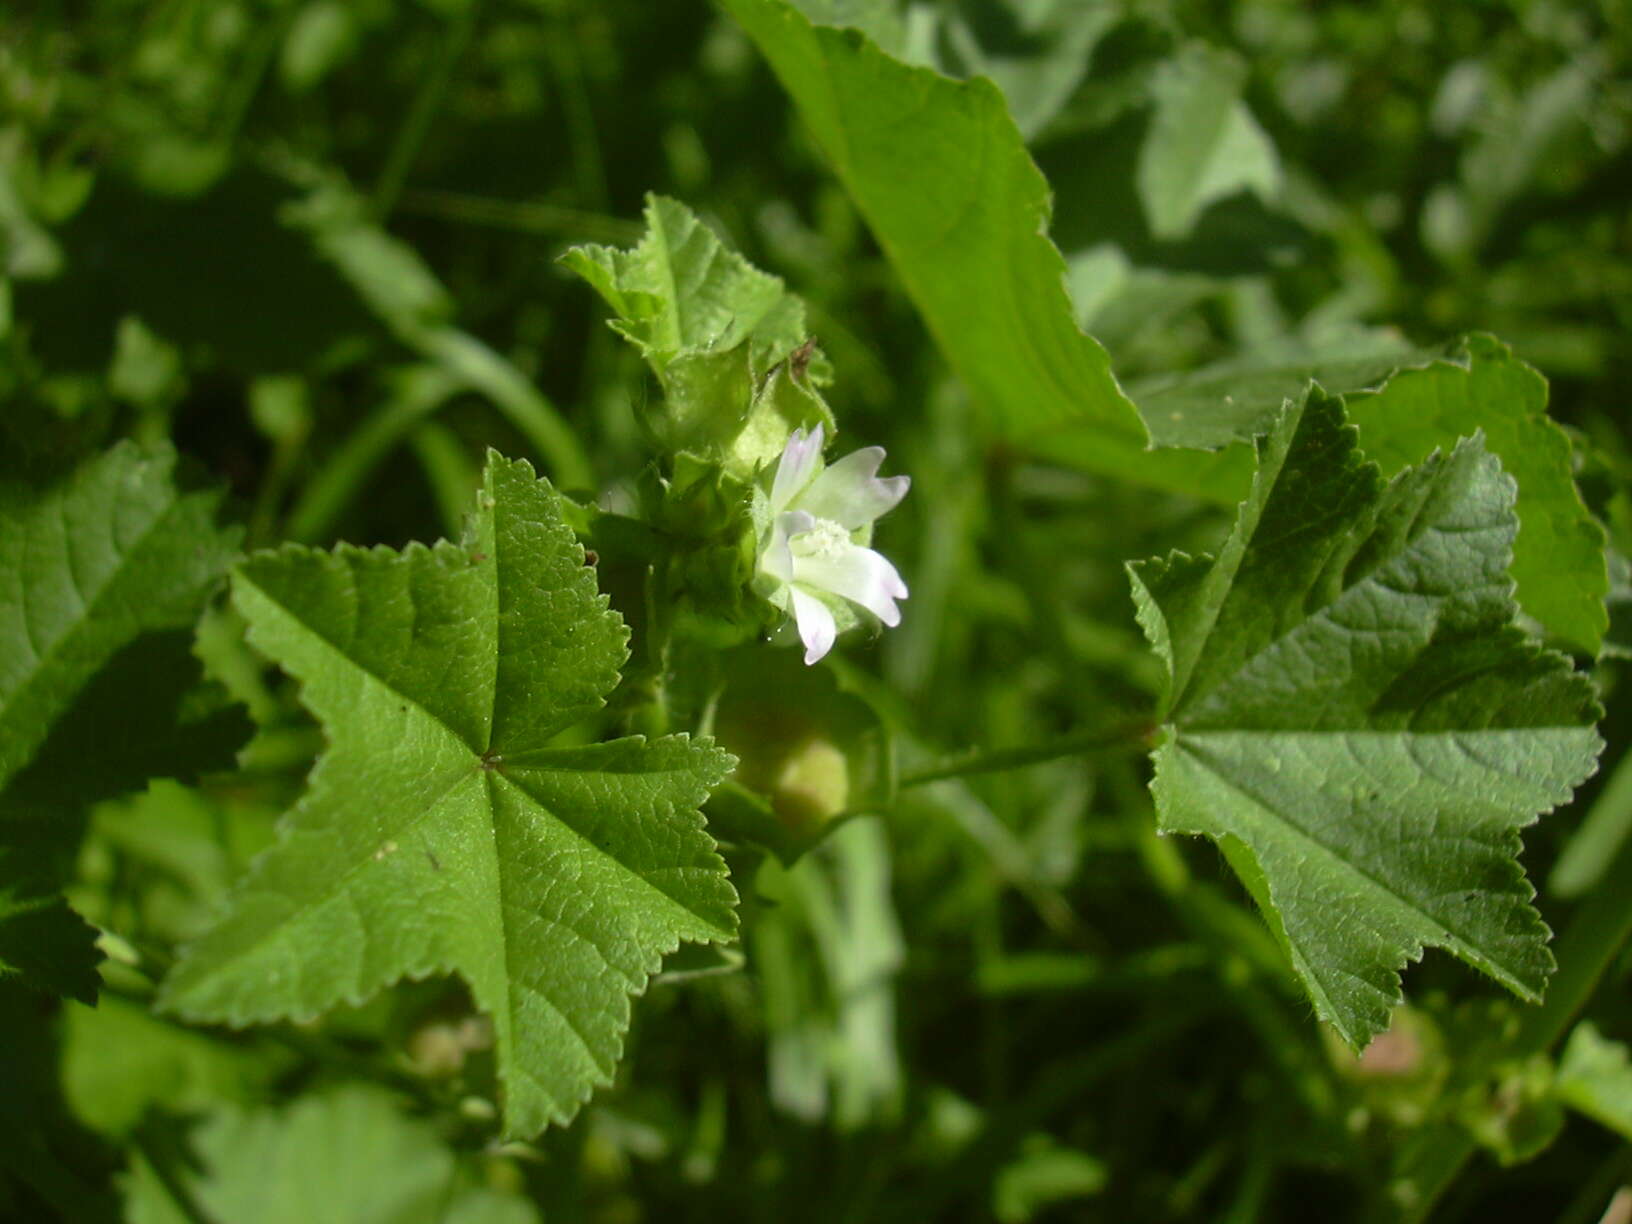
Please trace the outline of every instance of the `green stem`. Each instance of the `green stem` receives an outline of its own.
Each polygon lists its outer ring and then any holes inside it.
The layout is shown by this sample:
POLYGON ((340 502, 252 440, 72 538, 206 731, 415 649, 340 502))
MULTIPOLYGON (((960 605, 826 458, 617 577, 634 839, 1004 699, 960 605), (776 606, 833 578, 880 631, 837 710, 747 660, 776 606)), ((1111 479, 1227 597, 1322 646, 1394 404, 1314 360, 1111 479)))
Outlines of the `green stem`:
POLYGON ((452 327, 429 329, 411 338, 411 343, 424 355, 486 396, 544 459, 557 486, 566 489, 591 489, 594 482, 593 469, 575 434, 556 408, 515 366, 478 339, 452 327))
POLYGON ((597 206, 604 206, 609 194, 601 151, 589 97, 582 73, 580 41, 575 25, 575 16, 568 16, 558 26, 559 36, 547 39, 545 47, 559 87, 579 197, 597 206))
MULTIPOLYGON (((1556 946, 1557 967, 1543 1004, 1530 1012, 1511 1045, 1500 1052, 1502 1060, 1520 1061, 1551 1049, 1565 1034, 1581 1010, 1587 1005, 1604 973, 1632 935, 1632 841, 1623 844, 1615 860, 1556 946)), ((1451 1121, 1419 1132, 1401 1151, 1381 1214, 1383 1218, 1411 1222, 1424 1220, 1476 1149, 1469 1132, 1451 1121)))
POLYGON ((424 79, 397 134, 375 186, 373 200, 375 214, 382 222, 394 208, 408 174, 427 136, 430 124, 440 106, 455 69, 469 44, 475 29, 480 0, 468 0, 445 36, 438 40, 438 51, 434 62, 424 79))
POLYGON ((275 19, 266 23, 260 31, 247 57, 249 63, 237 72, 225 93, 220 122, 214 137, 223 145, 234 142, 263 83, 266 75, 281 46, 298 9, 290 4, 275 19))
POLYGON ((325 538, 376 467, 414 426, 442 406, 458 388, 456 382, 438 369, 418 367, 405 373, 395 394, 341 445, 307 486, 290 513, 284 533, 287 540, 310 544, 325 538))
POLYGON ((937 1219, 950 1204, 974 1202, 976 1193, 1010 1157, 1026 1135, 1044 1127, 1053 1115, 1079 1101, 1105 1076, 1126 1070, 1161 1045, 1190 1028, 1210 1022, 1217 1004, 1202 1001, 1195 1009, 1164 1009, 1077 1057, 1055 1063, 1030 1092, 1012 1104, 989 1111, 979 1134, 960 1152, 957 1160, 943 1175, 912 1189, 913 1218, 937 1219))
POLYGON ((1547 893, 1571 901, 1594 888, 1622 845, 1632 839, 1632 752, 1627 752, 1621 759, 1579 826, 1565 845, 1547 881, 1547 893))
POLYGON ((249 516, 246 547, 250 550, 275 544, 279 513, 293 481, 302 455, 310 438, 310 412, 305 383, 293 379, 285 387, 277 387, 275 380, 262 380, 253 386, 251 392, 252 407, 256 395, 274 395, 286 392, 298 398, 301 411, 299 424, 279 431, 273 441, 273 450, 259 483, 249 516))
POLYGON ((670 727, 667 679, 670 662, 670 648, 673 622, 669 612, 670 597, 664 564, 658 563, 649 568, 645 584, 644 599, 648 697, 641 712, 641 730, 650 737, 666 735, 670 727))
POLYGON ((1012 770, 1075 755, 1142 751, 1146 748, 1153 728, 1149 719, 1136 719, 1054 740, 1041 745, 969 755, 901 776, 898 786, 903 789, 943 779, 1012 770))
POLYGON ((411 430, 408 441, 425 474, 441 516, 447 538, 456 540, 461 529, 464 516, 470 508, 480 478, 457 434, 436 420, 424 420, 411 430))
POLYGON ((144 1127, 138 1127, 132 1135, 133 1144, 147 1165, 151 1169, 180 1215, 190 1224, 216 1224, 216 1219, 202 1207, 190 1190, 176 1174, 175 1161, 170 1153, 160 1152, 152 1134, 144 1127))
POLYGON ((542 202, 504 200, 447 190, 415 188, 404 191, 398 204, 401 212, 431 217, 456 223, 489 227, 526 234, 558 236, 577 241, 591 241, 630 247, 638 242, 644 230, 639 224, 598 212, 542 202))

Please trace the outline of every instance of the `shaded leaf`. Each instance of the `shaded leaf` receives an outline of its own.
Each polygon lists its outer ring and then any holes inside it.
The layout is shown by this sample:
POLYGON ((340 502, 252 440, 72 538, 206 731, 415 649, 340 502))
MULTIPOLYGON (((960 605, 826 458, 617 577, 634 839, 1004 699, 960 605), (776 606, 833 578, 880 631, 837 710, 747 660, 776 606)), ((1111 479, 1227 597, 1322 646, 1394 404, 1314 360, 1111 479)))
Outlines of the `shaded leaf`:
POLYGON ((1152 126, 1140 153, 1137 186, 1154 236, 1170 240, 1184 237, 1207 205, 1248 188, 1267 198, 1279 189, 1280 169, 1275 149, 1240 97, 1246 69, 1236 55, 1199 43, 1191 43, 1154 72, 1150 85, 1156 104, 1152 126))
POLYGON ((179 493, 170 477, 176 456, 168 446, 146 451, 125 443, 40 486, 20 479, 0 481, 0 819, 12 824, 0 846, 0 974, 17 974, 29 984, 89 1001, 98 986, 93 932, 54 892, 75 819, 88 803, 138 787, 152 777, 229 766, 249 727, 239 711, 193 705, 201 670, 188 651, 191 625, 236 551, 236 533, 215 526, 216 493, 179 493), (34 829, 20 827, 22 817, 33 817, 34 829))
POLYGON ((1558 1096, 1565 1104, 1600 1123, 1628 1140, 1632 1140, 1632 1054, 1624 1043, 1606 1038, 1591 1021, 1583 1021, 1573 1031, 1561 1057, 1555 1088, 1558 1096))
POLYGON ((1547 384, 1540 374, 1493 337, 1475 334, 1464 339, 1449 354, 1422 367, 1403 370, 1373 395, 1355 397, 1350 403, 1350 418, 1359 428, 1366 451, 1388 477, 1460 437, 1482 429, 1486 445, 1517 483, 1516 510, 1521 527, 1513 548, 1512 572, 1520 606, 1569 648, 1596 655, 1609 622, 1604 601, 1609 588, 1603 530, 1584 505, 1574 481, 1570 440, 1547 414, 1547 384))
POLYGON ((237 533, 214 525, 217 493, 179 493, 171 479, 176 454, 167 446, 147 450, 125 442, 42 489, 20 481, 0 481, 0 788, 9 783, 41 746, 54 723, 68 711, 82 688, 124 645, 145 632, 192 627, 207 596, 235 555, 237 533))
POLYGON ((1355 329, 1313 341, 1292 337, 1262 345, 1231 359, 1181 373, 1156 375, 1130 384, 1155 437, 1165 445, 1212 449, 1251 439, 1271 428, 1287 401, 1300 398, 1311 379, 1333 394, 1348 394, 1380 386, 1404 366, 1419 366, 1439 355, 1413 347, 1395 333, 1355 329))
POLYGON ((19 864, 17 849, 0 843, 0 980, 15 976, 24 984, 85 1002, 95 1002, 100 981, 96 966, 100 958, 95 947, 97 932, 69 907, 49 880, 42 880, 25 864, 19 864))
MULTIPOLYGON (((208 1218, 240 1224, 444 1224, 534 1224, 540 1216, 524 1198, 478 1186, 429 1123, 406 1117, 397 1097, 377 1087, 348 1085, 330 1092, 304 1096, 285 1110, 221 1108, 190 1137, 199 1169, 185 1171, 184 1186, 208 1218)), ((131 1224, 191 1224, 151 1164, 140 1158, 126 1188, 126 1206, 131 1224)))
POLYGON ((110 994, 92 1008, 69 1005, 65 1010, 61 1076, 64 1095, 74 1114, 87 1125, 114 1136, 129 1133, 154 1108, 180 1113, 249 1100, 293 1060, 291 1055, 224 1040, 151 1016, 142 1004, 110 994))

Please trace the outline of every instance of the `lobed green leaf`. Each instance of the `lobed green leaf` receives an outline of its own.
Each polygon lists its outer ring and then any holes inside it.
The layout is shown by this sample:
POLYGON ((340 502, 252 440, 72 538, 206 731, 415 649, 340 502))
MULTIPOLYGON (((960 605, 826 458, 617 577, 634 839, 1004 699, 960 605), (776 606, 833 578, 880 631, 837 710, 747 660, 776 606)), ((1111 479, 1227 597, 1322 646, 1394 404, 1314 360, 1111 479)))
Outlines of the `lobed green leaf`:
POLYGON ((1400 993, 1398 971, 1428 945, 1445 948, 1527 999, 1538 1000, 1553 963, 1519 863, 1519 829, 1567 798, 1592 771, 1601 742, 1592 726, 1599 712, 1590 680, 1519 632, 1507 571, 1517 524, 1514 484, 1476 435, 1385 482, 1375 465, 1363 460, 1339 402, 1314 387, 1259 444, 1258 478, 1217 558, 1174 556, 1130 566, 1139 621, 1169 671, 1153 791, 1162 828, 1213 837, 1237 860, 1248 852, 1257 870, 1246 869, 1320 1015, 1357 1047, 1384 1028, 1400 993))
POLYGON ((626 656, 624 623, 606 605, 550 487, 525 464, 490 455, 477 511, 462 545, 320 552, 294 547, 256 556, 237 569, 233 592, 255 645, 303 683, 303 700, 326 726, 331 742, 274 848, 257 861, 221 924, 190 947, 163 986, 161 1006, 187 1016, 236 1024, 316 1014, 342 1001, 358 1000, 401 978, 457 971, 494 1022, 506 1134, 527 1134, 573 1115, 593 1086, 609 1081, 628 1021, 629 1002, 678 942, 731 939, 735 896, 696 808, 733 765, 728 754, 684 736, 560 747, 555 738, 599 708, 626 656))

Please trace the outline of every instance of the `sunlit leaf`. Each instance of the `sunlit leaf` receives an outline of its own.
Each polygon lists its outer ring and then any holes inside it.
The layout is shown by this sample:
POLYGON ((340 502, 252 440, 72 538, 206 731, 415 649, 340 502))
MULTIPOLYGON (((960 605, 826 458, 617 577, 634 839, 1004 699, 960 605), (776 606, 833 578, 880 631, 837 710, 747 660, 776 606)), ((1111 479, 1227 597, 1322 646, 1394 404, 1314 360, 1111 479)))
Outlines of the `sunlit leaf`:
POLYGON ((620 1054, 630 1001, 678 942, 730 939, 735 895, 695 808, 732 765, 728 755, 684 736, 555 747, 554 736, 594 713, 618 678, 627 636, 562 518, 557 496, 525 463, 490 457, 477 512, 462 545, 323 552, 294 547, 252 557, 234 575, 235 601, 251 626, 251 641, 303 683, 303 699, 327 727, 331 743, 276 845, 251 869, 223 922, 191 946, 163 986, 162 1005, 176 1014, 240 1024, 282 1017, 308 1017, 406 978, 457 971, 494 1022, 506 1133, 520 1136, 573 1115, 595 1085, 607 1082, 620 1054))

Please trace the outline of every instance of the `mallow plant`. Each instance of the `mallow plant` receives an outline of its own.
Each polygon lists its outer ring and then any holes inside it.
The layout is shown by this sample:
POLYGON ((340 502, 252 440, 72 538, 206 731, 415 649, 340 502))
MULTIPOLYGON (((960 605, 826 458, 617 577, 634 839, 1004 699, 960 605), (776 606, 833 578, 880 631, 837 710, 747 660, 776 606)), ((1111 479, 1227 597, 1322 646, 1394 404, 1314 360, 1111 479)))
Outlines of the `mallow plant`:
MULTIPOLYGON (((981 977, 988 996, 1070 985, 1160 998, 1119 1051, 1206 1035, 1184 1027, 1226 998, 1274 1048, 1282 1089, 1322 1122, 1309 1143, 1345 1146, 1377 1218, 1423 1218, 1478 1147, 1514 1163, 1546 1147, 1569 1110, 1632 1136, 1632 1068, 1625 1046, 1579 1016, 1629 934, 1632 850, 1616 808, 1567 838, 1559 869, 1579 907, 1555 941, 1521 862, 1522 831, 1571 800, 1599 768, 1605 675, 1576 665, 1613 652, 1605 530, 1576 485, 1588 449, 1547 418, 1545 381, 1494 337, 1474 333, 1439 349, 1285 355, 1124 385, 1072 310, 1066 263, 1047 237, 1048 193, 997 86, 951 78, 778 0, 723 0, 779 79, 961 385, 943 419, 985 439, 980 474, 1011 485, 1021 460, 1063 534, 1049 536, 1010 501, 999 534, 1021 582, 958 583, 968 512, 935 463, 946 436, 885 452, 839 394, 846 376, 799 297, 678 200, 653 194, 630 243, 573 246, 558 264, 593 290, 641 377, 619 470, 596 469, 585 441, 496 353, 437 314, 435 285, 340 184, 310 173, 287 216, 377 309, 416 363, 397 371, 388 442, 472 388, 499 404, 514 446, 449 470, 439 433, 413 433, 463 517, 446 539, 321 547, 324 481, 282 533, 180 457, 156 408, 115 444, 91 450, 19 411, 0 489, 0 975, 34 999, 68 999, 63 1079, 79 1120, 130 1143, 118 1186, 133 1219, 308 1219, 302 1176, 366 1133, 391 1176, 358 1175, 352 1219, 532 1220, 553 1133, 640 1151, 640 1106, 581 1117, 598 1092, 635 1102, 654 1055, 624 1061, 654 981, 695 1031, 765 1028, 774 1110, 863 1132, 902 1107, 888 1040, 899 960, 882 831, 930 795, 1061 946, 981 977), (1064 870, 982 804, 972 780, 1106 759, 1117 828, 1187 931, 1183 941, 1116 961, 1115 938, 1076 915, 1062 891, 1087 840, 1069 841, 1064 870), (878 664, 917 615, 950 625, 961 600, 1014 631, 1010 688, 987 712, 1028 728, 1027 703, 1062 702, 1027 652, 1056 650, 1069 686, 1083 657, 1136 656, 1116 697, 1076 699, 1062 735, 938 741, 891 680, 934 662, 878 664), (1174 523, 1174 546, 1102 573, 1126 632, 1111 648, 1053 598, 1074 564, 1070 497, 1079 480, 1204 509, 1174 523), (1401 974, 1436 948, 1512 997, 1475 1014, 1401 974), (184 1151, 154 1118, 203 1114, 184 1151), (127 1077, 106 1060, 124 1039, 137 1059, 127 1077)), ((965 1126, 973 1105, 925 1092, 904 1166, 1017 1150, 992 1200, 1004 1220, 1106 1189, 1107 1167, 1043 1134, 1027 1109, 965 1126)), ((109 1204, 75 1183, 55 1138, 13 1149, 20 1202, 89 1220, 109 1204)), ((1160 160, 1141 178, 1180 231, 1219 193, 1160 160)), ((43 1110, 46 1058, 4 1053, 0 1116, 43 1110)), ((684 1178, 709 1181, 727 1103, 702 1088, 684 1178)), ((269 438, 310 428, 269 378, 254 405, 269 438)), ((1212 68, 1202 54, 1180 56, 1155 79, 1181 93, 1212 68)), ((1225 139, 1266 157, 1247 112, 1228 98, 1225 139)), ((1060 784, 1074 830, 1096 800, 1060 784)), ((340 448, 360 466, 377 438, 340 448)), ((1087 1086, 1115 1057, 1072 1071, 1087 1086)))

